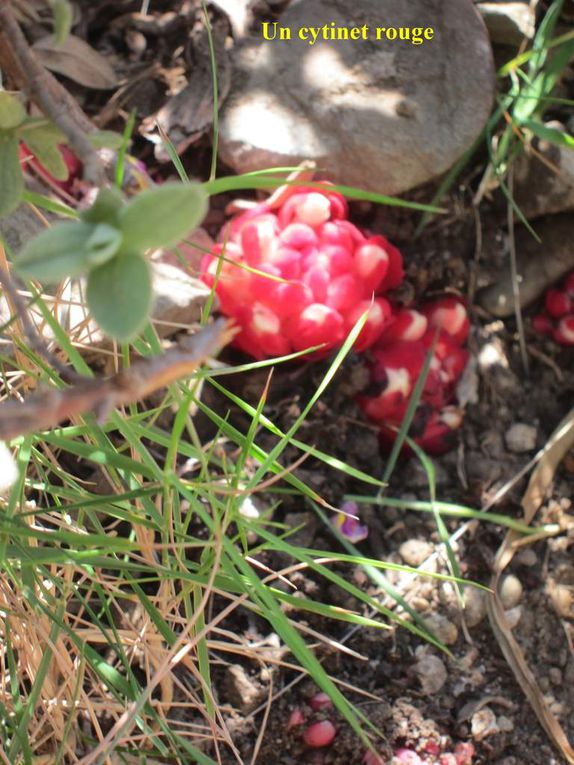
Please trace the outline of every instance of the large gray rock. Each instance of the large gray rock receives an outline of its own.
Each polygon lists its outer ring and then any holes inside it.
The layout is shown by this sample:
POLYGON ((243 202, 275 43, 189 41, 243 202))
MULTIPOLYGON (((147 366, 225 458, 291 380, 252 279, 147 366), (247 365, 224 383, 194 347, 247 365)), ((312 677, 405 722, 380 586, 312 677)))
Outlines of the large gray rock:
POLYGON ((494 66, 488 34, 472 0, 353 0, 352 9, 342 0, 295 0, 281 17, 280 25, 291 29, 292 39, 265 41, 261 35, 249 38, 236 49, 234 79, 220 123, 220 158, 240 173, 273 166, 294 164, 310 158, 335 181, 389 194, 401 193, 444 173, 472 144, 481 131, 490 112, 495 88, 494 66), (351 41, 317 41, 313 46, 297 36, 301 27, 321 27, 332 22, 341 27, 369 25, 368 39, 351 41), (435 38, 418 45, 400 41, 376 40, 375 30, 382 25, 397 27, 434 27, 435 38))

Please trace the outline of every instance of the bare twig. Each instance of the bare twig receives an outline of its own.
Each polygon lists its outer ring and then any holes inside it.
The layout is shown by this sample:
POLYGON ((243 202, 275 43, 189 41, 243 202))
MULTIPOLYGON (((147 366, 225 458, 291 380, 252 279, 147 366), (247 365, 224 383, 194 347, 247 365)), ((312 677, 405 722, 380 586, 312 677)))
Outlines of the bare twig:
POLYGON ((11 400, 0 404, 0 440, 8 441, 17 436, 53 427, 63 421, 91 410, 102 416, 115 408, 144 398, 156 390, 172 383, 178 379, 190 375, 208 358, 229 342, 236 332, 226 319, 221 319, 206 327, 190 338, 185 347, 175 347, 158 356, 141 360, 130 367, 108 378, 81 378, 79 382, 65 389, 50 388, 36 393, 23 402, 11 400))
POLYGON ((96 185, 101 185, 105 179, 103 166, 97 152, 88 138, 88 134, 94 131, 94 127, 75 100, 67 91, 37 59, 27 42, 14 15, 10 0, 0 0, 0 69, 12 79, 17 87, 24 91, 56 126, 66 135, 71 147, 84 165, 84 176, 90 182, 96 185))

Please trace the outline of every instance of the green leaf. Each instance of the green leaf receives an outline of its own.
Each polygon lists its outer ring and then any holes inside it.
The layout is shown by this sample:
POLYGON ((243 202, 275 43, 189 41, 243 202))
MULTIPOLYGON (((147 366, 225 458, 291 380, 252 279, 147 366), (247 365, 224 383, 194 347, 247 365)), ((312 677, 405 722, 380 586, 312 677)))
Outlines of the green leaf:
POLYGON ((52 0, 54 20, 54 37, 57 45, 62 45, 70 33, 73 19, 73 10, 68 0, 52 0))
POLYGON ((120 341, 128 341, 136 336, 144 327, 150 315, 152 302, 152 284, 149 263, 140 255, 129 254, 118 256, 89 272, 87 286, 87 302, 94 319, 107 334, 120 341))
POLYGON ((119 190, 115 188, 101 188, 92 206, 88 209, 81 213, 81 219, 88 223, 106 223, 113 226, 118 226, 118 214, 120 209, 124 203, 123 197, 119 190))
POLYGON ((18 132, 21 139, 27 142, 29 133, 40 130, 48 136, 48 134, 54 143, 63 144, 67 142, 65 134, 53 123, 43 117, 29 117, 18 127, 18 132))
POLYGON ((92 266, 97 266, 102 265, 111 259, 118 251, 122 243, 122 236, 119 230, 105 223, 100 223, 95 226, 92 234, 86 243, 86 254, 88 262, 92 266))
POLYGON ((20 203, 24 189, 24 181, 19 159, 19 143, 16 137, 9 134, 0 134, 0 217, 7 215, 13 211, 20 203))
POLYGON ((62 181, 67 180, 69 175, 69 171, 63 156, 58 145, 61 143, 59 131, 53 129, 51 125, 46 125, 26 132, 25 139, 26 144, 42 165, 55 179, 62 181))
POLYGON ((117 150, 121 147, 123 140, 122 134, 106 130, 97 130, 88 134, 88 138, 93 147, 97 149, 106 148, 117 150))
POLYGON ((90 267, 87 244, 94 233, 94 226, 85 223, 68 221, 61 223, 43 232, 29 242, 24 248, 15 261, 16 268, 22 275, 46 282, 56 282, 68 277, 77 277, 87 272, 90 267))
POLYGON ((571 150, 574 149, 574 137, 565 132, 558 129, 547 126, 535 120, 525 120, 522 126, 528 129, 534 134, 541 139, 571 150))
POLYGON ((11 95, 5 91, 0 91, 0 129, 5 130, 13 129, 19 126, 23 123, 27 116, 26 111, 23 105, 17 97, 11 95))
POLYGON ((127 204, 119 213, 120 226, 124 237, 124 245, 132 252, 140 252, 150 248, 175 245, 202 221, 207 211, 207 195, 202 186, 194 184, 174 183, 167 183, 161 186, 143 191, 127 204))

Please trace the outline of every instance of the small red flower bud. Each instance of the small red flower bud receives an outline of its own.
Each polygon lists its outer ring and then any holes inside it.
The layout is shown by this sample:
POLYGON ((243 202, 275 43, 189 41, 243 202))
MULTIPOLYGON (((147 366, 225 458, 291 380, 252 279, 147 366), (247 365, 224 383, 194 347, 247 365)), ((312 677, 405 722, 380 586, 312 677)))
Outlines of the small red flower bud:
POLYGON ((305 723, 305 717, 300 707, 295 707, 292 711, 289 717, 287 725, 287 730, 291 730, 292 728, 297 727, 305 723))
POLYGON ((554 324, 550 318, 547 314, 538 314, 532 318, 532 326, 535 331, 540 334, 548 335, 552 334, 554 328, 554 324))
POLYGON ((314 303, 304 308, 299 317, 295 319, 289 330, 290 338, 296 350, 303 350, 312 346, 326 344, 324 351, 340 345, 344 337, 344 331, 343 320, 338 312, 320 303, 314 303))
POLYGON ((457 761, 455 756, 452 752, 448 752, 440 755, 438 762, 439 765, 457 765, 457 761))
POLYGON ((415 751, 406 748, 402 748, 397 751, 395 756, 400 765, 424 765, 423 761, 415 751))
POLYGON ((428 318, 416 310, 401 309, 396 312, 381 334, 378 343, 379 346, 398 341, 406 341, 411 342, 420 340, 425 335, 428 325, 428 318))
POLYGON ((545 302, 545 308, 549 315, 554 318, 559 318, 570 312, 572 305, 572 300, 568 292, 556 289, 551 289, 546 293, 545 302))
POLYGON ((564 284, 564 289, 570 297, 574 299, 574 271, 566 277, 564 284))
POLYGON ((327 286, 327 293, 325 303, 328 307, 332 308, 342 313, 346 313, 352 310, 361 300, 363 294, 363 290, 361 285, 357 278, 350 274, 346 274, 333 278, 327 286))
POLYGON ((336 735, 336 729, 332 722, 328 720, 324 720, 311 725, 303 732, 303 739, 306 745, 311 748, 320 748, 330 745, 333 741, 336 735))
POLYGON ((473 744, 469 742, 461 742, 456 745, 454 752, 456 760, 456 765, 472 765, 472 759, 475 753, 475 748, 473 744))
POLYGON ((368 317, 354 345, 355 351, 362 351, 372 346, 379 337, 383 328, 391 316, 391 306, 385 298, 377 298, 372 303, 368 300, 363 300, 346 313, 345 322, 346 333, 350 332, 362 315, 368 310, 368 317))
POLYGON ((387 273, 389 266, 389 256, 386 250, 378 244, 371 240, 367 240, 367 242, 356 250, 355 255, 355 268, 358 276, 362 281, 368 290, 373 292, 378 289, 387 273))
POLYGON ((469 332, 470 324, 467 312, 462 302, 459 298, 448 296, 437 301, 426 305, 421 310, 427 316, 430 327, 439 328, 452 337, 454 341, 461 345, 467 340, 469 332))
POLYGON ((313 711, 319 711, 333 708, 333 704, 331 700, 327 694, 323 692, 319 692, 309 699, 309 705, 313 711))
POLYGON ((569 314, 560 319, 553 333, 553 337, 556 342, 565 345, 574 345, 574 314, 569 314))

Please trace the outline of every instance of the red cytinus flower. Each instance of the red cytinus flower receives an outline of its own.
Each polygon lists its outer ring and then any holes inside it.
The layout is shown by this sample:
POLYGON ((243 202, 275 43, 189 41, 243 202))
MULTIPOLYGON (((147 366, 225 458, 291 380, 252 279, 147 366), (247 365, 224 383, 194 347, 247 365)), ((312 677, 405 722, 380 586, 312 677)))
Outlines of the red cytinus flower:
POLYGON ((361 231, 347 219, 348 209, 344 197, 326 186, 318 189, 294 189, 276 209, 264 202, 233 219, 222 232, 220 241, 202 263, 202 277, 209 286, 215 285, 222 311, 236 320, 241 329, 235 341, 240 348, 259 359, 322 346, 316 357, 340 346, 360 317, 368 311, 367 320, 355 344, 355 350, 362 351, 374 344, 391 318, 391 305, 382 295, 400 284, 404 276, 400 252, 381 236, 371 236, 361 231))
POLYGON ((456 406, 456 388, 468 361, 469 354, 462 346, 469 334, 469 319, 463 303, 453 296, 424 305, 420 311, 401 309, 394 313, 371 352, 371 385, 358 400, 367 416, 379 424, 381 442, 386 448, 391 446, 406 414, 414 389, 425 364, 427 354, 432 350, 432 357, 418 407, 410 429, 410 436, 426 451, 432 454, 442 454, 455 445, 454 433, 462 425, 463 413, 456 406))
POLYGON ((559 287, 548 290, 545 297, 545 312, 535 315, 532 321, 532 327, 536 332, 550 336, 557 343, 561 345, 574 345, 574 271, 563 280, 559 287))

